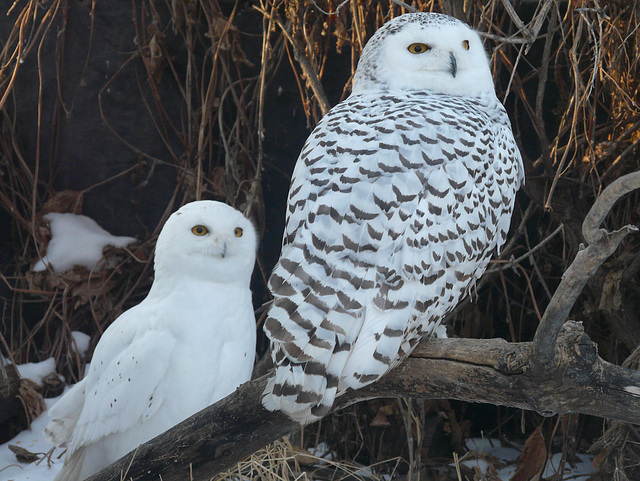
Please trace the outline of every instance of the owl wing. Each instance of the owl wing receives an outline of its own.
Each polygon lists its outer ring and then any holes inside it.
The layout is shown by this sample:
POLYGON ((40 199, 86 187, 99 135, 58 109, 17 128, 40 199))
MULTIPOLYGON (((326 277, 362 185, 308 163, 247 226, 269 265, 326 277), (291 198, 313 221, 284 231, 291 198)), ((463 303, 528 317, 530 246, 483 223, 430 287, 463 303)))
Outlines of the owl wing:
POLYGON ((94 354, 88 375, 81 383, 81 387, 71 389, 52 410, 53 421, 49 424, 53 427, 62 424, 57 420, 73 418, 72 409, 82 408, 70 430, 66 442, 69 448, 69 454, 110 434, 126 431, 154 413, 162 403, 166 385, 167 372, 171 363, 171 353, 176 342, 169 332, 152 329, 150 321, 157 313, 156 309, 149 309, 148 303, 144 302, 124 313, 105 331, 94 354))
MULTIPOLYGON (((479 270, 497 240, 482 224, 488 198, 508 197, 510 215, 512 203, 508 193, 487 192, 487 184, 496 179, 491 164, 497 123, 485 114, 481 105, 468 105, 468 98, 453 104, 450 96, 425 95, 425 99, 355 96, 330 111, 309 138, 293 174, 282 256, 269 281, 275 300, 264 327, 273 342, 277 375, 268 389, 275 394, 264 405, 279 408, 300 419, 322 414, 329 409, 339 388, 360 387, 375 380, 412 349, 430 320, 436 322, 455 304, 479 270)), ((505 158, 505 171, 498 176, 516 176, 513 158, 505 158)), ((514 184, 506 190, 515 192, 514 184)))
POLYGON ((394 221, 375 227, 386 230, 393 239, 377 258, 376 293, 369 303, 365 322, 342 370, 339 390, 362 387, 376 380, 408 355, 423 336, 434 332, 443 318, 463 299, 477 279, 483 274, 495 250, 499 251, 506 239, 516 192, 524 178, 521 157, 501 105, 496 105, 505 116, 490 117, 482 105, 469 105, 468 101, 454 109, 442 104, 435 114, 428 113, 429 126, 412 133, 421 138, 420 147, 407 157, 418 160, 409 170, 414 178, 415 188, 404 189, 396 182, 394 195, 386 200, 390 208, 386 213, 397 217, 394 221))

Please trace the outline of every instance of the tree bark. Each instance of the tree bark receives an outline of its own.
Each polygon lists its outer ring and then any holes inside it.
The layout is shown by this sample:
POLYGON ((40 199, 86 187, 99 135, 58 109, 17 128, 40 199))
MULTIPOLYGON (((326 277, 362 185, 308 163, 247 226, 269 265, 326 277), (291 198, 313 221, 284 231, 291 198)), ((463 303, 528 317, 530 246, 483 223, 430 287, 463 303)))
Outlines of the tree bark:
POLYGON ((550 368, 554 361, 554 347, 563 324, 586 283, 596 272, 601 265, 617 248, 627 234, 638 231, 637 227, 629 225, 625 226, 618 230, 611 232, 599 228, 617 200, 632 191, 640 188, 640 172, 634 172, 621 177, 608 186, 597 199, 584 220, 582 229, 584 238, 590 245, 586 248, 582 247, 569 267, 562 276, 562 280, 548 305, 537 329, 534 339, 532 365, 533 369, 541 373, 550 368))
MULTIPOLYGON (((581 413, 640 424, 640 373, 610 364, 598 357, 596 346, 583 331, 580 323, 568 322, 561 331, 556 348, 556 365, 546 372, 536 374, 530 367, 532 343, 510 343, 501 339, 437 339, 422 342, 407 360, 376 383, 364 389, 348 392, 337 400, 335 410, 369 398, 405 396, 426 399, 447 398, 473 402, 490 403, 537 411, 544 415, 581 413)), ((269 412, 262 407, 261 399, 268 375, 243 385, 233 394, 200 412, 147 443, 89 479, 95 481, 119 479, 122 472, 127 480, 157 479, 159 474, 164 481, 190 479, 205 480, 227 469, 267 444, 298 428, 298 424, 279 412, 269 412)))

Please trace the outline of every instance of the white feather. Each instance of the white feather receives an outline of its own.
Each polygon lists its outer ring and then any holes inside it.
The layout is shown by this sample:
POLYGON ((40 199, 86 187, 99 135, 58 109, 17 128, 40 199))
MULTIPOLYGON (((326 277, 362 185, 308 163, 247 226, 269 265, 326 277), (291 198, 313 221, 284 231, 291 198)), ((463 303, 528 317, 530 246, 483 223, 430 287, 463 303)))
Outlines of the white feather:
POLYGON ((97 346, 86 378, 74 386, 51 410, 52 420, 45 429, 45 435, 55 445, 68 447, 65 465, 56 480, 74 481, 83 479, 108 465, 135 448, 230 393, 250 378, 254 359, 256 332, 249 282, 255 258, 256 236, 252 224, 234 209, 218 202, 202 201, 185 205, 168 219, 157 242, 155 264, 156 276, 150 292, 145 300, 119 317, 103 334, 97 346), (208 232, 201 236, 194 235, 192 227, 204 225, 208 232), (242 229, 242 236, 238 238, 236 228, 242 229))
POLYGON ((496 97, 488 61, 477 33, 456 19, 439 14, 418 13, 399 16, 380 28, 365 46, 355 74, 352 95, 332 109, 318 124, 303 147, 292 177, 282 254, 269 282, 275 300, 263 325, 271 341, 276 373, 262 400, 268 409, 280 409, 302 424, 315 420, 328 412, 337 396, 349 388, 360 388, 376 380, 408 355, 422 336, 445 332, 437 324, 465 296, 469 288, 484 271, 493 252, 505 242, 515 196, 523 178, 522 163, 505 110, 496 97), (420 53, 411 53, 412 44, 421 44, 420 53))

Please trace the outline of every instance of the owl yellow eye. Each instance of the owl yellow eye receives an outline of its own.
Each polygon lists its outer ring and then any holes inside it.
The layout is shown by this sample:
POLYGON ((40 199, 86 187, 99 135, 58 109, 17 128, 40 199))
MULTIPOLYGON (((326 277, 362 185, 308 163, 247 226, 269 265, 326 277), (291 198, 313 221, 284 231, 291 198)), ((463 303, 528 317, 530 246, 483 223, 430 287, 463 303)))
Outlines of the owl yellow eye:
POLYGON ((243 234, 243 229, 239 227, 236 227, 235 230, 235 236, 237 237, 241 237, 243 234))
POLYGON ((469 50, 470 46, 470 44, 468 40, 464 40, 462 43, 462 45, 465 50, 469 50))
POLYGON ((431 47, 423 43, 414 43, 408 46, 409 53, 410 52, 414 54, 420 54, 425 52, 431 49, 431 47))
POLYGON ((198 236, 202 236, 208 233, 208 230, 205 226, 201 225, 197 225, 191 228, 192 232, 192 233, 198 236))

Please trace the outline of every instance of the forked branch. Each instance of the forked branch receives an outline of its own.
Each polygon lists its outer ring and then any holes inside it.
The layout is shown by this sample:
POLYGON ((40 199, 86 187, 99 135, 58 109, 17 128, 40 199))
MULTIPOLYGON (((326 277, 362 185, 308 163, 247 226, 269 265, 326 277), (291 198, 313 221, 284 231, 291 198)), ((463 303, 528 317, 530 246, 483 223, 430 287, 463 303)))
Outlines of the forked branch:
POLYGON ((640 172, 635 172, 621 177, 607 187, 597 199, 583 223, 583 234, 589 246, 580 250, 572 263, 562 276, 562 280, 545 311, 534 337, 533 345, 532 368, 540 372, 550 369, 554 363, 555 353, 554 349, 560 330, 575 302, 587 282, 596 272, 600 266, 616 249, 627 234, 638 231, 638 227, 629 225, 610 233, 598 228, 617 200, 628 193, 636 189, 640 189, 640 172))

